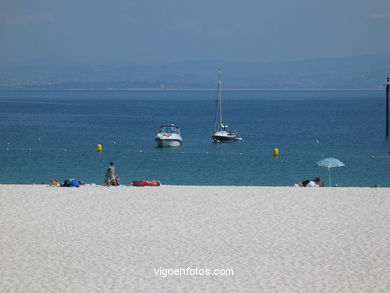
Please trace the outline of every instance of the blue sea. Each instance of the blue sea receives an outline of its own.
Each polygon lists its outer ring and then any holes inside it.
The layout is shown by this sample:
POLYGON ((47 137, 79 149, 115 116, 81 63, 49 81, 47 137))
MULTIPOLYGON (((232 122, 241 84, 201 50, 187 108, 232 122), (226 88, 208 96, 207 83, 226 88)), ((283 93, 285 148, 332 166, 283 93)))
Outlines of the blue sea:
POLYGON ((323 157, 336 157, 346 165, 332 170, 332 183, 341 186, 390 186, 390 140, 385 138, 385 91, 343 90, 274 90, 250 91, 238 90, 224 91, 223 96, 224 121, 244 139, 235 143, 216 144, 212 142, 211 135, 213 129, 216 91, 170 91, 166 90, 122 91, 109 90, 103 91, 75 90, 61 91, 35 90, 27 91, 0 91, 0 158, 1 162, 0 183, 31 184, 49 183, 51 179, 77 178, 88 183, 103 184, 104 175, 110 160, 114 162, 123 184, 127 184, 134 180, 160 180, 162 184, 183 185, 228 185, 291 186, 297 182, 319 176, 327 185, 328 181, 328 170, 315 164, 323 157), (161 124, 174 123, 181 127, 184 142, 181 148, 156 148, 154 137, 161 124), (281 155, 276 158, 272 155, 274 147, 279 149, 281 155), (103 144, 103 152, 96 152, 96 144, 103 144))

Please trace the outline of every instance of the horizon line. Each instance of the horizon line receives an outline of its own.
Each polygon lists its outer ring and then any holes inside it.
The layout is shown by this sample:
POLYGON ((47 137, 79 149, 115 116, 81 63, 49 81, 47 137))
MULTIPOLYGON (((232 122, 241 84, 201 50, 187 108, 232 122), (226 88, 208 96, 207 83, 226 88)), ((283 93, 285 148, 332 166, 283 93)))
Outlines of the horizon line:
MULTIPOLYGON (((0 88, 0 91, 15 91, 19 90, 26 91, 82 91, 216 91, 216 88, 57 88, 59 89, 51 88, 0 88)), ((223 91, 363 91, 376 91, 383 90, 379 87, 375 88, 224 88, 223 91)))

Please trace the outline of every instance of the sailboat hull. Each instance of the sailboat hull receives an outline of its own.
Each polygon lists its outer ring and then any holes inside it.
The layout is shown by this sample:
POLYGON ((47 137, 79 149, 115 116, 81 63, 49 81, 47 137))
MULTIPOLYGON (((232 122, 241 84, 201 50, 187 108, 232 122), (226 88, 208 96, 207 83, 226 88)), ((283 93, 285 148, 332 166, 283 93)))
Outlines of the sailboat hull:
POLYGON ((212 136, 214 142, 219 142, 217 143, 221 142, 224 143, 228 142, 232 142, 236 140, 234 137, 230 137, 218 136, 212 136))
POLYGON ((241 138, 237 138, 235 134, 224 131, 216 131, 212 136, 214 142, 231 142, 239 140, 243 140, 241 138))

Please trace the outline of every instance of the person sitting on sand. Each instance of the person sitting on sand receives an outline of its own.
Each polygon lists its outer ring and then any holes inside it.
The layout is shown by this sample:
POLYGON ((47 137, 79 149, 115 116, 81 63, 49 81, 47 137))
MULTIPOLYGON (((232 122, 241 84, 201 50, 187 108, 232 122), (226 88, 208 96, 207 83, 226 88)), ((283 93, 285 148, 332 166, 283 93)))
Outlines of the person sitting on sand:
POLYGON ((314 180, 310 180, 306 185, 305 187, 319 187, 314 180))
MULTIPOLYGON (((109 186, 111 185, 115 186, 119 185, 117 180, 116 179, 117 173, 116 175, 114 163, 112 162, 111 161, 105 175, 105 186, 109 186)), ((119 180, 119 177, 118 178, 119 180)))
POLYGON ((309 183, 307 183, 306 187, 324 187, 324 185, 322 181, 321 181, 319 177, 316 177, 316 178, 309 181, 309 183))

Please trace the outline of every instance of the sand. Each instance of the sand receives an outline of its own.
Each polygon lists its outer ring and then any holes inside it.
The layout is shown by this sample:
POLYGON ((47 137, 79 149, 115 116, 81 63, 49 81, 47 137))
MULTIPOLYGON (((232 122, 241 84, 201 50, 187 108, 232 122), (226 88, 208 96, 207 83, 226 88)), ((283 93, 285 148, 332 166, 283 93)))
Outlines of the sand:
POLYGON ((62 188, 39 185, 0 185, 0 292, 179 292, 390 292, 390 188, 329 188, 172 186, 150 187, 100 187, 62 188), (230 273, 234 275, 210 275, 216 273, 230 273))

